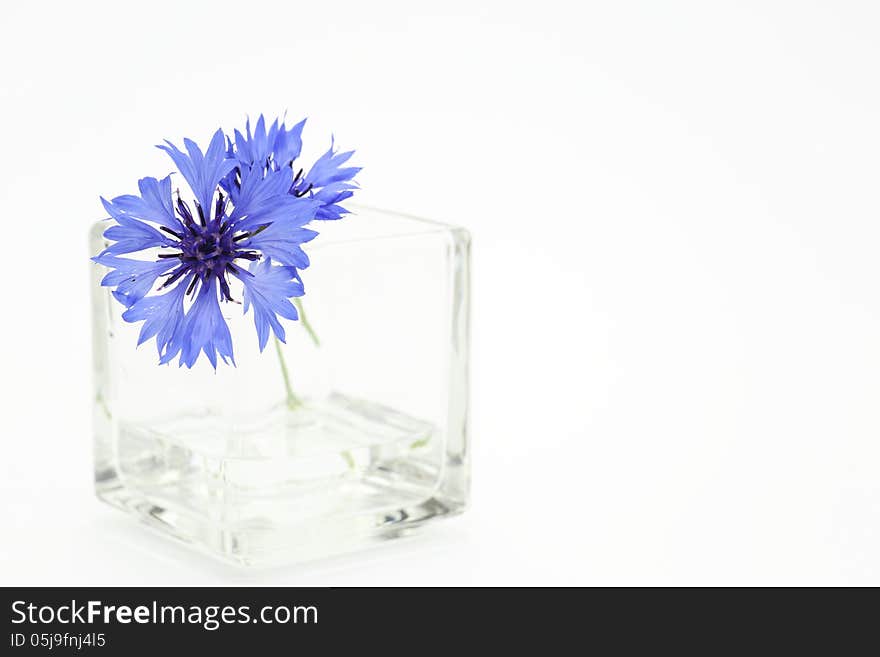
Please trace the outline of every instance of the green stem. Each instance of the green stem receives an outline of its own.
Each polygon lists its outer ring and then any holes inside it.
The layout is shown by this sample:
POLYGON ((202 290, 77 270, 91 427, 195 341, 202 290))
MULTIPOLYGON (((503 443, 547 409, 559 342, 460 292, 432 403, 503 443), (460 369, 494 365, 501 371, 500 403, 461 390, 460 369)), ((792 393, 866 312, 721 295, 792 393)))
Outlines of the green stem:
POLYGON ((286 403, 289 409, 293 410, 301 405, 301 402, 292 389, 290 376, 283 353, 280 340, 273 335, 276 351, 284 382, 286 393, 286 403))
POLYGON ((96 403, 99 405, 107 419, 112 419, 112 414, 102 394, 98 392, 95 399, 96 403))
MULTIPOLYGON (((303 405, 302 402, 295 394, 292 389, 290 376, 282 350, 281 343, 277 337, 273 336, 274 341, 284 382, 287 397, 286 402, 289 409, 293 410, 303 405)), ((292 299, 298 311, 299 320, 309 335, 316 347, 320 347, 320 341, 312 326, 308 321, 302 304, 299 298, 292 299)), ((356 465, 353 455, 350 450, 345 450, 340 453, 350 470, 355 471, 356 465)))
POLYGON ((320 347, 320 342, 318 337, 306 316, 302 302, 299 298, 292 298, 299 315, 299 320, 310 336, 316 347, 320 347))

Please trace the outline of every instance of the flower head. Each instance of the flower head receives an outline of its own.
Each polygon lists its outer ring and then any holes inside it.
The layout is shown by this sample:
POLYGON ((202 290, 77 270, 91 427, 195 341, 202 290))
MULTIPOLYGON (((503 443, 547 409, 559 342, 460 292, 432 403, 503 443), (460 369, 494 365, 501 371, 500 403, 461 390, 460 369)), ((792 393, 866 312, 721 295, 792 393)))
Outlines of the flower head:
MULTIPOLYGON (((249 119, 246 123, 245 134, 235 129, 233 141, 228 139, 227 154, 238 162, 240 167, 255 167, 266 172, 288 169, 296 172, 287 192, 298 197, 307 196, 320 202, 314 219, 333 220, 338 219, 348 212, 341 203, 352 196, 358 187, 353 178, 361 171, 361 167, 344 166, 355 151, 341 152, 334 151, 335 142, 331 138, 331 147, 304 173, 305 169, 299 166, 298 160, 302 146, 302 134, 305 118, 288 129, 283 121, 279 123, 277 119, 267 128, 265 118, 260 114, 252 133, 249 119)), ((224 188, 229 189, 233 186, 231 176, 224 180, 224 188)))
MULTIPOLYGON (((101 202, 115 223, 103 233, 112 243, 93 260, 111 269, 101 281, 126 308, 122 318, 129 322, 142 322, 138 345, 155 337, 160 364, 178 358, 180 365, 193 366, 202 352, 216 369, 218 358, 234 364, 232 337, 219 303, 236 301, 234 288, 242 291, 244 313, 252 308, 261 351, 266 347, 270 329, 280 341, 286 338, 279 317, 295 321, 299 317, 290 299, 305 294, 299 271, 310 264, 301 245, 318 235, 305 224, 328 213, 340 216, 344 210, 328 209, 340 200, 338 182, 329 180, 326 163, 319 167, 321 187, 301 188, 302 178, 292 173, 291 163, 300 155, 302 122, 289 130, 275 122, 267 133, 262 116, 253 135, 248 124, 246 138, 237 131, 234 148, 219 129, 204 152, 192 141, 185 138, 183 151, 170 142, 158 146, 169 155, 192 192, 191 202, 172 190, 171 175, 160 180, 149 177, 139 180, 139 195, 125 195, 101 202), (338 190, 331 204, 320 192, 327 188, 338 190), (141 258, 121 257, 140 252, 141 258)), ((349 192, 353 188, 352 175, 345 179, 349 192)))

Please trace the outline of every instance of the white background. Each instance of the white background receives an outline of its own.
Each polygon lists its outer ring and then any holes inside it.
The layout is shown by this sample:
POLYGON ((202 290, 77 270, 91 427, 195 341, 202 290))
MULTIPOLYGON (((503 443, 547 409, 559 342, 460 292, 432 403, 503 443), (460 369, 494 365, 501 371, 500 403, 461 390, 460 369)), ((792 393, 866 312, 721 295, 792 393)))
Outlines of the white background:
POLYGON ((880 57, 878 8, 873 2, 442 2, 251 2, 17 2, 5 4, 0 35, 0 189, 2 233, 2 321, 0 325, 0 585, 269 584, 880 584, 880 57), (92 497, 87 228, 102 212, 97 197, 132 192, 137 177, 167 173, 163 155, 151 147, 164 137, 205 139, 216 126, 238 126, 246 114, 284 112, 312 118, 305 137, 313 155, 325 147, 330 132, 364 164, 360 201, 468 226, 474 235, 473 374, 474 491, 472 511, 408 541, 360 554, 252 575, 217 565, 151 533, 92 497))

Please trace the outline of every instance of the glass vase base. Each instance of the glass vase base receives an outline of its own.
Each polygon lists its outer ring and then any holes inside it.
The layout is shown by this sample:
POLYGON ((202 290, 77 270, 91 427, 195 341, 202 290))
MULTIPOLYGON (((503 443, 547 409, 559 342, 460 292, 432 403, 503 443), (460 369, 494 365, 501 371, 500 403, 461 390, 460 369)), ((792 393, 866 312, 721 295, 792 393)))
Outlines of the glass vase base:
POLYGON ((96 490, 100 499, 135 515, 157 529, 228 562, 249 566, 266 566, 305 561, 355 550, 405 534, 428 521, 462 512, 465 496, 449 483, 465 479, 464 464, 441 456, 443 448, 435 426, 373 403, 333 393, 321 401, 292 400, 261 413, 231 420, 207 407, 198 412, 148 424, 116 424, 114 448, 97 455, 96 490))

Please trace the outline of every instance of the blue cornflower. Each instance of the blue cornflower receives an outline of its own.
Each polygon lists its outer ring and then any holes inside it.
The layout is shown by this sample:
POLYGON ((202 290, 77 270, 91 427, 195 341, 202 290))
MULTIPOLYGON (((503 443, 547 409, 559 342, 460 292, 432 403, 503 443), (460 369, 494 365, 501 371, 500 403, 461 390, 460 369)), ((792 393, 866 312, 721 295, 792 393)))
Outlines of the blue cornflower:
MULTIPOLYGON (((302 146, 302 135, 305 119, 288 128, 276 118, 267 130, 265 118, 260 114, 252 133, 249 119, 246 123, 245 135, 238 130, 234 131, 234 142, 228 139, 226 155, 237 160, 241 169, 248 168, 257 168, 267 173, 286 169, 290 171, 292 176, 288 192, 297 197, 306 196, 320 202, 315 218, 321 220, 337 220, 348 212, 341 203, 352 196, 358 186, 353 179, 362 167, 343 167, 355 151, 335 152, 333 139, 327 152, 322 155, 303 176, 304 169, 296 167, 302 146)), ((235 185, 234 174, 223 180, 223 187, 231 192, 235 185)))
MULTIPOLYGON (((101 202, 116 224, 105 231, 104 236, 113 243, 92 260, 110 268, 101 285, 115 288, 112 295, 125 306, 124 321, 143 322, 137 344, 155 338, 161 364, 178 357, 180 365, 192 367, 202 352, 216 369, 218 358, 234 364, 232 336, 220 308, 220 301, 233 301, 232 281, 240 281, 244 294, 244 313, 252 308, 261 351, 266 346, 270 328, 282 342, 286 336, 277 316, 296 321, 298 315, 290 299, 305 294, 298 270, 308 266, 308 260, 300 245, 318 234, 303 226, 315 218, 325 202, 315 193, 293 193, 290 169, 252 166, 227 153, 224 134, 218 129, 205 152, 189 139, 184 140, 185 152, 168 142, 160 146, 171 158, 194 194, 192 206, 172 190, 171 177, 140 179, 138 195, 125 195, 101 202), (148 252, 151 260, 120 257, 134 252, 148 252)), ((299 155, 298 134, 281 128, 286 136, 279 138, 277 128, 271 146, 274 154, 293 160, 299 155)), ((248 145, 255 157, 271 152, 264 129, 260 139, 252 138, 248 145)))

